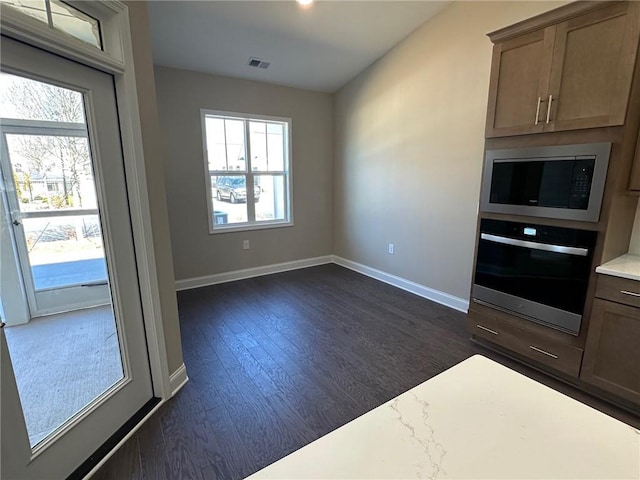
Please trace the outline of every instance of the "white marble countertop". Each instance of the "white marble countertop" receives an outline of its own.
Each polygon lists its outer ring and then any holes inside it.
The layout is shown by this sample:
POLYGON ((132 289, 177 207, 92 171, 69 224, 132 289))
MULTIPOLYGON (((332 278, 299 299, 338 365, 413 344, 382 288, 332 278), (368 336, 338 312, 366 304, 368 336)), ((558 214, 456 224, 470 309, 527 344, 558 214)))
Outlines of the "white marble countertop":
POLYGON ((408 479, 412 478, 517 479, 640 479, 640 431, 614 419, 484 357, 476 355, 252 475, 250 479, 408 479))
POLYGON ((608 262, 596 268, 596 273, 603 274, 640 281, 640 255, 630 254, 626 254, 608 262))

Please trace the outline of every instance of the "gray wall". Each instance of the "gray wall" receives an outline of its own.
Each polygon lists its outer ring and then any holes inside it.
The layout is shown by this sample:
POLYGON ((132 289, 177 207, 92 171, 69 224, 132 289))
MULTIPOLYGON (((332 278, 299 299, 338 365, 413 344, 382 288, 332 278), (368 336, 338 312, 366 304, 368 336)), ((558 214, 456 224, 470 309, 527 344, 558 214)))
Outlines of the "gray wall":
POLYGON ((169 373, 175 372, 183 363, 174 278, 165 187, 165 169, 167 158, 158 118, 155 84, 151 53, 152 54, 146 2, 126 1, 129 11, 138 99, 150 210, 150 216, 153 232, 153 241, 160 296, 161 308, 169 369, 169 373))
POLYGON ((483 149, 483 140, 491 59, 491 45, 487 33, 558 6, 566 2, 455 2, 425 24, 337 93, 335 98, 334 233, 334 254, 465 299, 469 296, 483 149), (395 255, 387 254, 388 243, 395 243, 395 255))
POLYGON ((176 280, 186 279, 283 262, 332 254, 332 179, 333 141, 332 130, 333 108, 332 95, 219 76, 161 67, 155 67, 159 114, 169 152, 169 162, 166 178, 173 256, 176 280), (209 234, 200 109, 209 109, 288 117, 292 118, 292 154, 294 226, 263 230, 209 234), (251 250, 242 250, 243 239, 250 240, 251 250))

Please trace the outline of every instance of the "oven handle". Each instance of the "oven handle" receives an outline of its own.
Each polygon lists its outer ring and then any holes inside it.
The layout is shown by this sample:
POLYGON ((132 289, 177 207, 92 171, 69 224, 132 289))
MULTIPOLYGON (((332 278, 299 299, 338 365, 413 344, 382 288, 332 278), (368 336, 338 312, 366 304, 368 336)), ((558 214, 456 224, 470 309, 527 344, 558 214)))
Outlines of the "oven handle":
POLYGON ((576 247, 572 247, 535 242, 523 240, 483 233, 481 235, 481 239, 498 243, 515 246, 553 252, 579 256, 588 256, 588 249, 576 247))

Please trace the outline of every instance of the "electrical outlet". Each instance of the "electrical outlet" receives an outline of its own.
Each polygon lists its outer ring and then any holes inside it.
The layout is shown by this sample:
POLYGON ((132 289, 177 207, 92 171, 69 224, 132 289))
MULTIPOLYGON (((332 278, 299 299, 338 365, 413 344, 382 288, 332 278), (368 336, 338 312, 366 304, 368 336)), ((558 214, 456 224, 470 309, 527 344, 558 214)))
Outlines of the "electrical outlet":
POLYGON ((243 249, 246 250, 250 249, 250 244, 249 240, 244 240, 243 243, 243 249))
POLYGON ((388 243, 388 253, 390 254, 394 254, 395 252, 395 248, 394 244, 390 243, 389 245, 388 243))

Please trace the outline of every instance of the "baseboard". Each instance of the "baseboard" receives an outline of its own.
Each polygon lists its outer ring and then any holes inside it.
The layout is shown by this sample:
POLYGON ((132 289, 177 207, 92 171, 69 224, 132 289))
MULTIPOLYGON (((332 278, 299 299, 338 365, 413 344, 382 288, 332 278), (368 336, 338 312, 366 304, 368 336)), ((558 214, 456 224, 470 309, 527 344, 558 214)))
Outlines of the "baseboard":
POLYGON ((251 278, 259 276, 277 273, 315 266, 332 263, 333 259, 331 255, 311 258, 257 267, 193 278, 180 280, 176 281, 176 290, 178 291, 191 289, 233 281, 251 278))
POLYGON ((338 256, 333 256, 333 262, 339 265, 378 280, 435 302, 446 306, 464 313, 467 313, 469 306, 469 301, 425 286, 417 283, 373 268, 338 256))
POLYGON ((170 384, 171 396, 172 397, 187 383, 189 379, 187 375, 186 367, 183 363, 176 371, 171 374, 169 380, 170 384))

